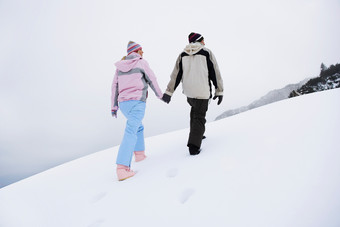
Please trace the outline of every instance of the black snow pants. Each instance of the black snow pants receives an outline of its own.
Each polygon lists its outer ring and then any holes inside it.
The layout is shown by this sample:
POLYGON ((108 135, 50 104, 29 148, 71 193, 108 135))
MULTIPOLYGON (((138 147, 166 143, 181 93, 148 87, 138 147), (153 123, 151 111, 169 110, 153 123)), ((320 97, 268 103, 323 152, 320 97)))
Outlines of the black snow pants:
POLYGON ((199 99, 187 98, 187 101, 191 107, 190 118, 190 131, 189 135, 188 144, 186 145, 193 145, 199 148, 201 147, 202 140, 205 130, 206 117, 206 113, 208 109, 209 99, 199 99))

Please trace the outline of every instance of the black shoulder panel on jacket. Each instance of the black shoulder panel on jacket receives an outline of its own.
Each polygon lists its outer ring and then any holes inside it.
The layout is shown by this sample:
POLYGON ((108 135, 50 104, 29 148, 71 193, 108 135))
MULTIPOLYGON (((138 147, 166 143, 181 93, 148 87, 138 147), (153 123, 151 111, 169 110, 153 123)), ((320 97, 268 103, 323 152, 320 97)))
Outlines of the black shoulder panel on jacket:
POLYGON ((184 56, 188 56, 188 53, 187 55, 184 51, 181 55, 181 58, 179 64, 179 71, 177 75, 175 84, 174 89, 175 91, 176 89, 180 83, 182 79, 183 74, 183 70, 182 59, 184 56))
POLYGON ((215 86, 216 89, 217 87, 217 81, 216 74, 213 63, 210 59, 210 55, 209 52, 203 49, 202 49, 197 53, 196 52, 196 56, 198 54, 203 55, 206 57, 207 65, 208 66, 209 80, 211 80, 212 81, 214 86, 215 86))
POLYGON ((181 57, 188 56, 190 55, 185 52, 182 52, 181 57))

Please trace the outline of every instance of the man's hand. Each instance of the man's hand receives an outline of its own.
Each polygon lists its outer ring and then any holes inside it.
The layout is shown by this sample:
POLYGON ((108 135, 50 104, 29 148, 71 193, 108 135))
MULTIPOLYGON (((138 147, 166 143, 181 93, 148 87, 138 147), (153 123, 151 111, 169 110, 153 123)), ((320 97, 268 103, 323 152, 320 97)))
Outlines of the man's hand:
POLYGON ((222 103, 223 97, 222 95, 218 96, 215 95, 213 98, 214 101, 217 97, 218 99, 217 105, 220 105, 221 101, 222 103))
POLYGON ((162 99, 162 100, 168 104, 169 104, 169 103, 171 100, 171 96, 168 95, 164 93, 162 99))

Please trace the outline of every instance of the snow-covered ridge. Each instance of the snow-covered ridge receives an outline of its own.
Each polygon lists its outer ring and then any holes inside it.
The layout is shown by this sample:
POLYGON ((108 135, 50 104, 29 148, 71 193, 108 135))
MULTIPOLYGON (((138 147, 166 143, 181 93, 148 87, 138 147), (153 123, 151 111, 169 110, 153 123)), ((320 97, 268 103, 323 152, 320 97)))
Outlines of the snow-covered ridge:
POLYGON ((319 92, 277 102, 228 118, 208 123, 206 129, 206 138, 203 143, 201 155, 189 156, 186 146, 188 129, 173 132, 146 138, 147 160, 133 164, 132 168, 138 172, 133 178, 119 183, 116 178, 114 161, 119 147, 113 147, 62 165, 0 189, 0 227, 65 227, 160 226, 164 227, 183 226, 225 226, 242 227, 246 226, 263 227, 318 227, 322 226, 333 227, 340 226, 339 212, 340 202, 340 155, 338 141, 340 130, 340 108, 339 104, 340 89, 319 92))
POLYGON ((323 63, 321 66, 321 71, 319 76, 314 78, 308 78, 296 84, 292 84, 288 85, 283 88, 271 91, 264 96, 248 105, 238 108, 226 111, 220 115, 214 120, 219 120, 228 117, 265 105, 285 99, 295 97, 301 95, 333 89, 340 87, 340 64, 331 65, 328 69, 323 63))
POLYGON ((219 120, 228 117, 259 107, 265 105, 285 99, 287 99, 289 95, 292 91, 296 90, 305 84, 309 79, 307 79, 295 84, 290 84, 280 89, 276 89, 269 92, 268 93, 257 100, 246 106, 244 106, 234 109, 223 112, 221 115, 217 116, 215 120, 219 120))
POLYGON ((328 68, 326 68, 322 63, 321 70, 319 77, 313 78, 311 79, 305 84, 298 89, 293 91, 289 96, 290 98, 293 97, 306 94, 327 90, 331 89, 340 88, 340 64, 332 65, 328 68))

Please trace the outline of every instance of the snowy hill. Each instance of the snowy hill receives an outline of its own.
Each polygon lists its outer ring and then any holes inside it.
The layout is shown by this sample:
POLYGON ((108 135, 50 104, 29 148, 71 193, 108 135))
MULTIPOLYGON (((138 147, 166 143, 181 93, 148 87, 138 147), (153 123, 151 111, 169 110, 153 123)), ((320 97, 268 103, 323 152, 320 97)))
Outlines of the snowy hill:
POLYGON ((119 147, 114 147, 73 161, 0 189, 0 227, 85 227, 140 226, 248 226, 333 227, 340 226, 340 151, 338 141, 340 130, 340 88, 328 91, 315 93, 281 101, 234 116, 207 124, 206 139, 204 140, 201 154, 193 157, 188 155, 186 144, 188 129, 146 138, 148 159, 140 163, 133 163, 133 169, 138 171, 135 177, 122 182, 116 181, 114 160, 119 147))
POLYGON ((239 108, 234 109, 223 112, 221 115, 217 116, 215 120, 219 120, 228 117, 247 111, 256 108, 275 102, 283 100, 288 98, 289 94, 293 91, 298 89, 306 83, 309 79, 307 79, 295 84, 290 84, 280 89, 276 89, 269 92, 265 95, 260 98, 260 99, 256 100, 247 106, 243 106, 239 108))

